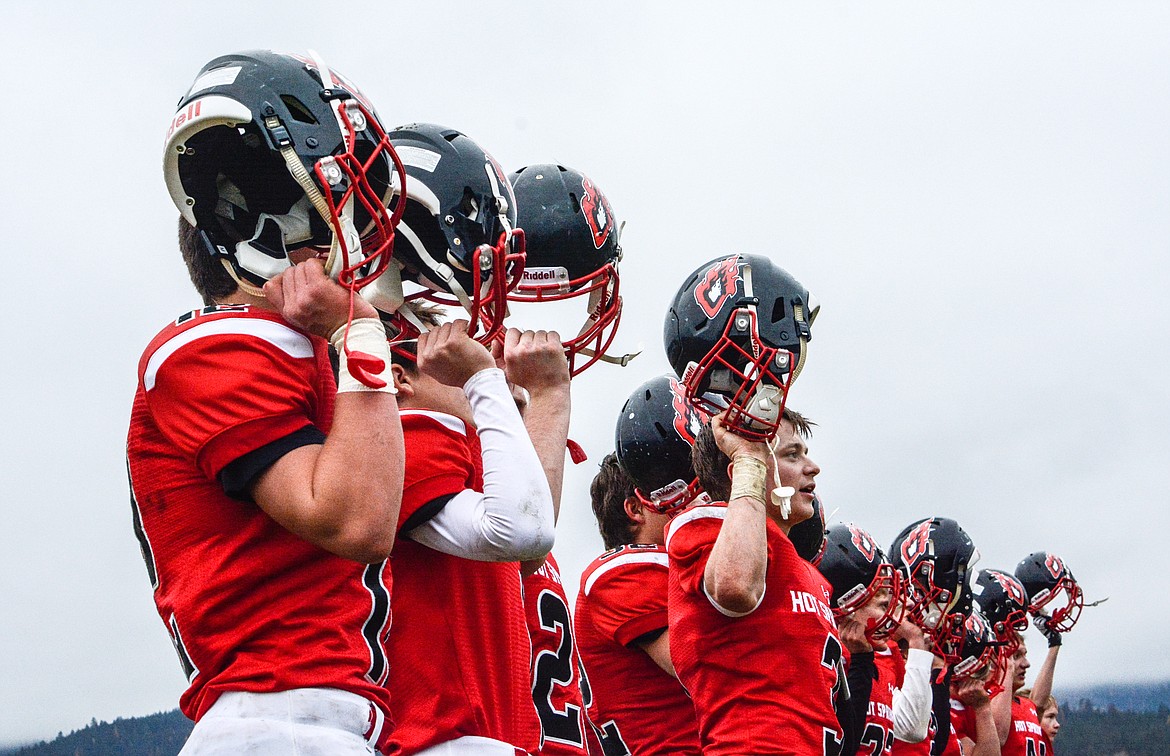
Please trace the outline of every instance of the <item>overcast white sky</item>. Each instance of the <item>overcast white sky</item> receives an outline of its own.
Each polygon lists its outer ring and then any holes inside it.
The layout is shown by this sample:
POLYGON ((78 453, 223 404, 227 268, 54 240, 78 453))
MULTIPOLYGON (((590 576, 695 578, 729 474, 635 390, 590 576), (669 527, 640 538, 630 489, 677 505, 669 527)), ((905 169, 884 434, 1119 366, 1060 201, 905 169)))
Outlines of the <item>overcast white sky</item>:
POLYGON ((152 334, 196 303, 173 240, 176 215, 161 178, 162 139, 175 103, 204 61, 240 49, 317 50, 364 89, 389 124, 428 120, 462 129, 508 168, 556 160, 590 174, 625 222, 621 348, 645 345, 645 353, 626 369, 597 365, 575 382, 573 434, 592 458, 569 474, 556 551, 574 595, 578 573, 601 549, 586 498, 596 461, 611 449, 616 411, 636 384, 668 369, 661 346, 662 313, 684 275, 709 258, 733 252, 767 254, 805 283, 823 304, 806 368, 791 403, 820 423, 810 447, 823 469, 818 488, 829 508, 867 528, 885 545, 909 521, 935 513, 956 517, 974 537, 988 566, 1010 569, 1031 550, 1053 549, 1071 565, 1089 595, 1113 600, 1085 614, 1061 655, 1056 685, 1170 678, 1170 656, 1159 653, 1169 616, 1159 579, 1170 518, 1170 406, 1165 345, 1170 329, 1170 12, 1164 3, 744 3, 713 11, 710 3, 314 3, 292 0, 259 10, 246 3, 5 3, 0 13, 8 85, 0 102, 4 154, 0 210, 9 273, 0 285, 0 311, 7 354, 0 369, 7 432, 0 438, 4 522, 0 545, 0 744, 51 737, 89 722, 173 709, 184 685, 132 535, 123 454, 137 358, 152 334))

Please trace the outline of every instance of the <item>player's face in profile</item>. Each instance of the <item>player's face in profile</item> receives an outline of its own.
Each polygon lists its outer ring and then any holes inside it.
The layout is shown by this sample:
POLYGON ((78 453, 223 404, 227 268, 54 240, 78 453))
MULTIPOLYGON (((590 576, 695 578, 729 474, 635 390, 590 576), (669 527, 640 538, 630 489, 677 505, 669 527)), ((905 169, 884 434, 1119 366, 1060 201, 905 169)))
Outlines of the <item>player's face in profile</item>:
POLYGON ((1058 720, 1059 710, 1057 706, 1050 706, 1044 710, 1041 719, 1041 727, 1050 740, 1055 738, 1060 728, 1060 724, 1058 720))
POLYGON ((1013 674, 1013 693, 1024 687, 1027 670, 1031 667, 1028 660, 1026 646, 1021 642, 1020 646, 1011 659, 1013 674))
MULTIPOLYGON (((876 592, 869 601, 854 613, 854 617, 864 626, 868 628, 871 622, 875 623, 884 616, 889 607, 891 595, 889 590, 883 588, 876 592)), ((872 635, 874 640, 884 640, 888 635, 888 631, 872 635)))
MULTIPOLYGON (((820 468, 808 455, 808 448, 792 424, 787 421, 782 421, 772 446, 773 453, 769 455, 768 466, 773 467, 781 486, 787 486, 797 490, 791 501, 792 511, 785 524, 792 525, 807 520, 814 515, 813 502, 816 475, 820 473, 820 468)), ((769 511, 779 517, 779 507, 769 507, 769 511)), ((770 484, 775 480, 770 469, 768 479, 770 484)))

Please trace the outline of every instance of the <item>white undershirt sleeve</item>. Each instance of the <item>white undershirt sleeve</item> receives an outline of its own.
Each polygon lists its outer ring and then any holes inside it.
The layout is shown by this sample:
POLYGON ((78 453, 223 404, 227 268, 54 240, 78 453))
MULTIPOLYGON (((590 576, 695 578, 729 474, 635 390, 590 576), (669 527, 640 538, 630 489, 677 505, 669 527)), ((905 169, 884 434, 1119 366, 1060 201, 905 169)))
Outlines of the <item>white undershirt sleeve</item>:
POLYGON ((484 492, 464 490, 452 498, 438 513, 406 534, 412 540, 441 552, 479 561, 505 562, 539 559, 551 551, 555 534, 552 495, 543 469, 501 370, 491 367, 477 373, 462 387, 469 400, 482 451, 484 492))
POLYGON ((893 705, 893 733, 895 738, 906 742, 917 743, 922 741, 927 737, 931 713, 932 695, 930 676, 933 656, 930 652, 919 649, 909 649, 906 660, 904 679, 901 688, 894 692, 893 705))

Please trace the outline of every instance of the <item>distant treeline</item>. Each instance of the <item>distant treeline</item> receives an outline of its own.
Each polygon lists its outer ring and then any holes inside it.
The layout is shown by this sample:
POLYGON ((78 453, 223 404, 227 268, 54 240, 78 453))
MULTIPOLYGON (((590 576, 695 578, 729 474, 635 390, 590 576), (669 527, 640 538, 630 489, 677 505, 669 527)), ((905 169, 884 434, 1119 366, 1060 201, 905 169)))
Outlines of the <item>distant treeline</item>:
MULTIPOLYGON (((1103 705, 1085 697, 1075 701, 1062 701, 1062 728, 1056 743, 1057 756, 1165 756, 1170 753, 1170 706, 1164 701, 1157 703, 1155 710, 1126 711, 1112 701, 1103 705)), ((118 719, 111 723, 92 721, 89 726, 67 735, 60 735, 51 742, 0 751, 1 756, 176 756, 193 726, 178 710, 140 718, 118 719)), ((1148 709, 1148 696, 1138 708, 1148 709)), ((1170 683, 1161 687, 1170 695, 1170 683)))

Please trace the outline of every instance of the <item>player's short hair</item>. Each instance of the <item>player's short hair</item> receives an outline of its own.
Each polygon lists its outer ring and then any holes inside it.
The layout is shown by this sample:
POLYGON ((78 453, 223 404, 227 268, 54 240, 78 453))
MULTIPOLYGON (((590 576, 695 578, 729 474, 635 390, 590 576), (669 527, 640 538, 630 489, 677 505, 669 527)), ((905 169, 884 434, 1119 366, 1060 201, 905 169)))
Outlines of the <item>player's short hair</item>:
POLYGON ((205 306, 215 304, 216 300, 230 296, 236 292, 238 285, 221 263, 220 258, 211 255, 198 230, 183 217, 179 215, 178 230, 179 247, 193 285, 202 299, 205 306))
MULTIPOLYGON (((731 482, 728 470, 730 460, 717 446, 710 423, 704 425, 692 448, 692 464, 701 488, 715 501, 726 501, 730 494, 731 482)), ((812 422, 796 411, 785 406, 781 419, 791 424, 802 438, 808 438, 811 433, 812 422)))
POLYGON ((619 464, 616 453, 611 452, 602 459, 598 472, 590 485, 591 503, 603 541, 607 550, 630 543, 633 537, 635 523, 630 520, 625 510, 625 501, 635 495, 635 485, 619 464))
MULTIPOLYGON (((411 309, 420 322, 432 329, 439 327, 442 323, 444 311, 442 307, 433 304, 418 302, 408 302, 401 305, 411 309)), ((395 356, 402 358, 394 361, 412 374, 417 371, 417 340, 402 341, 393 345, 395 356)), ((380 313, 388 335, 393 341, 396 328, 392 323, 390 316, 380 313)))

